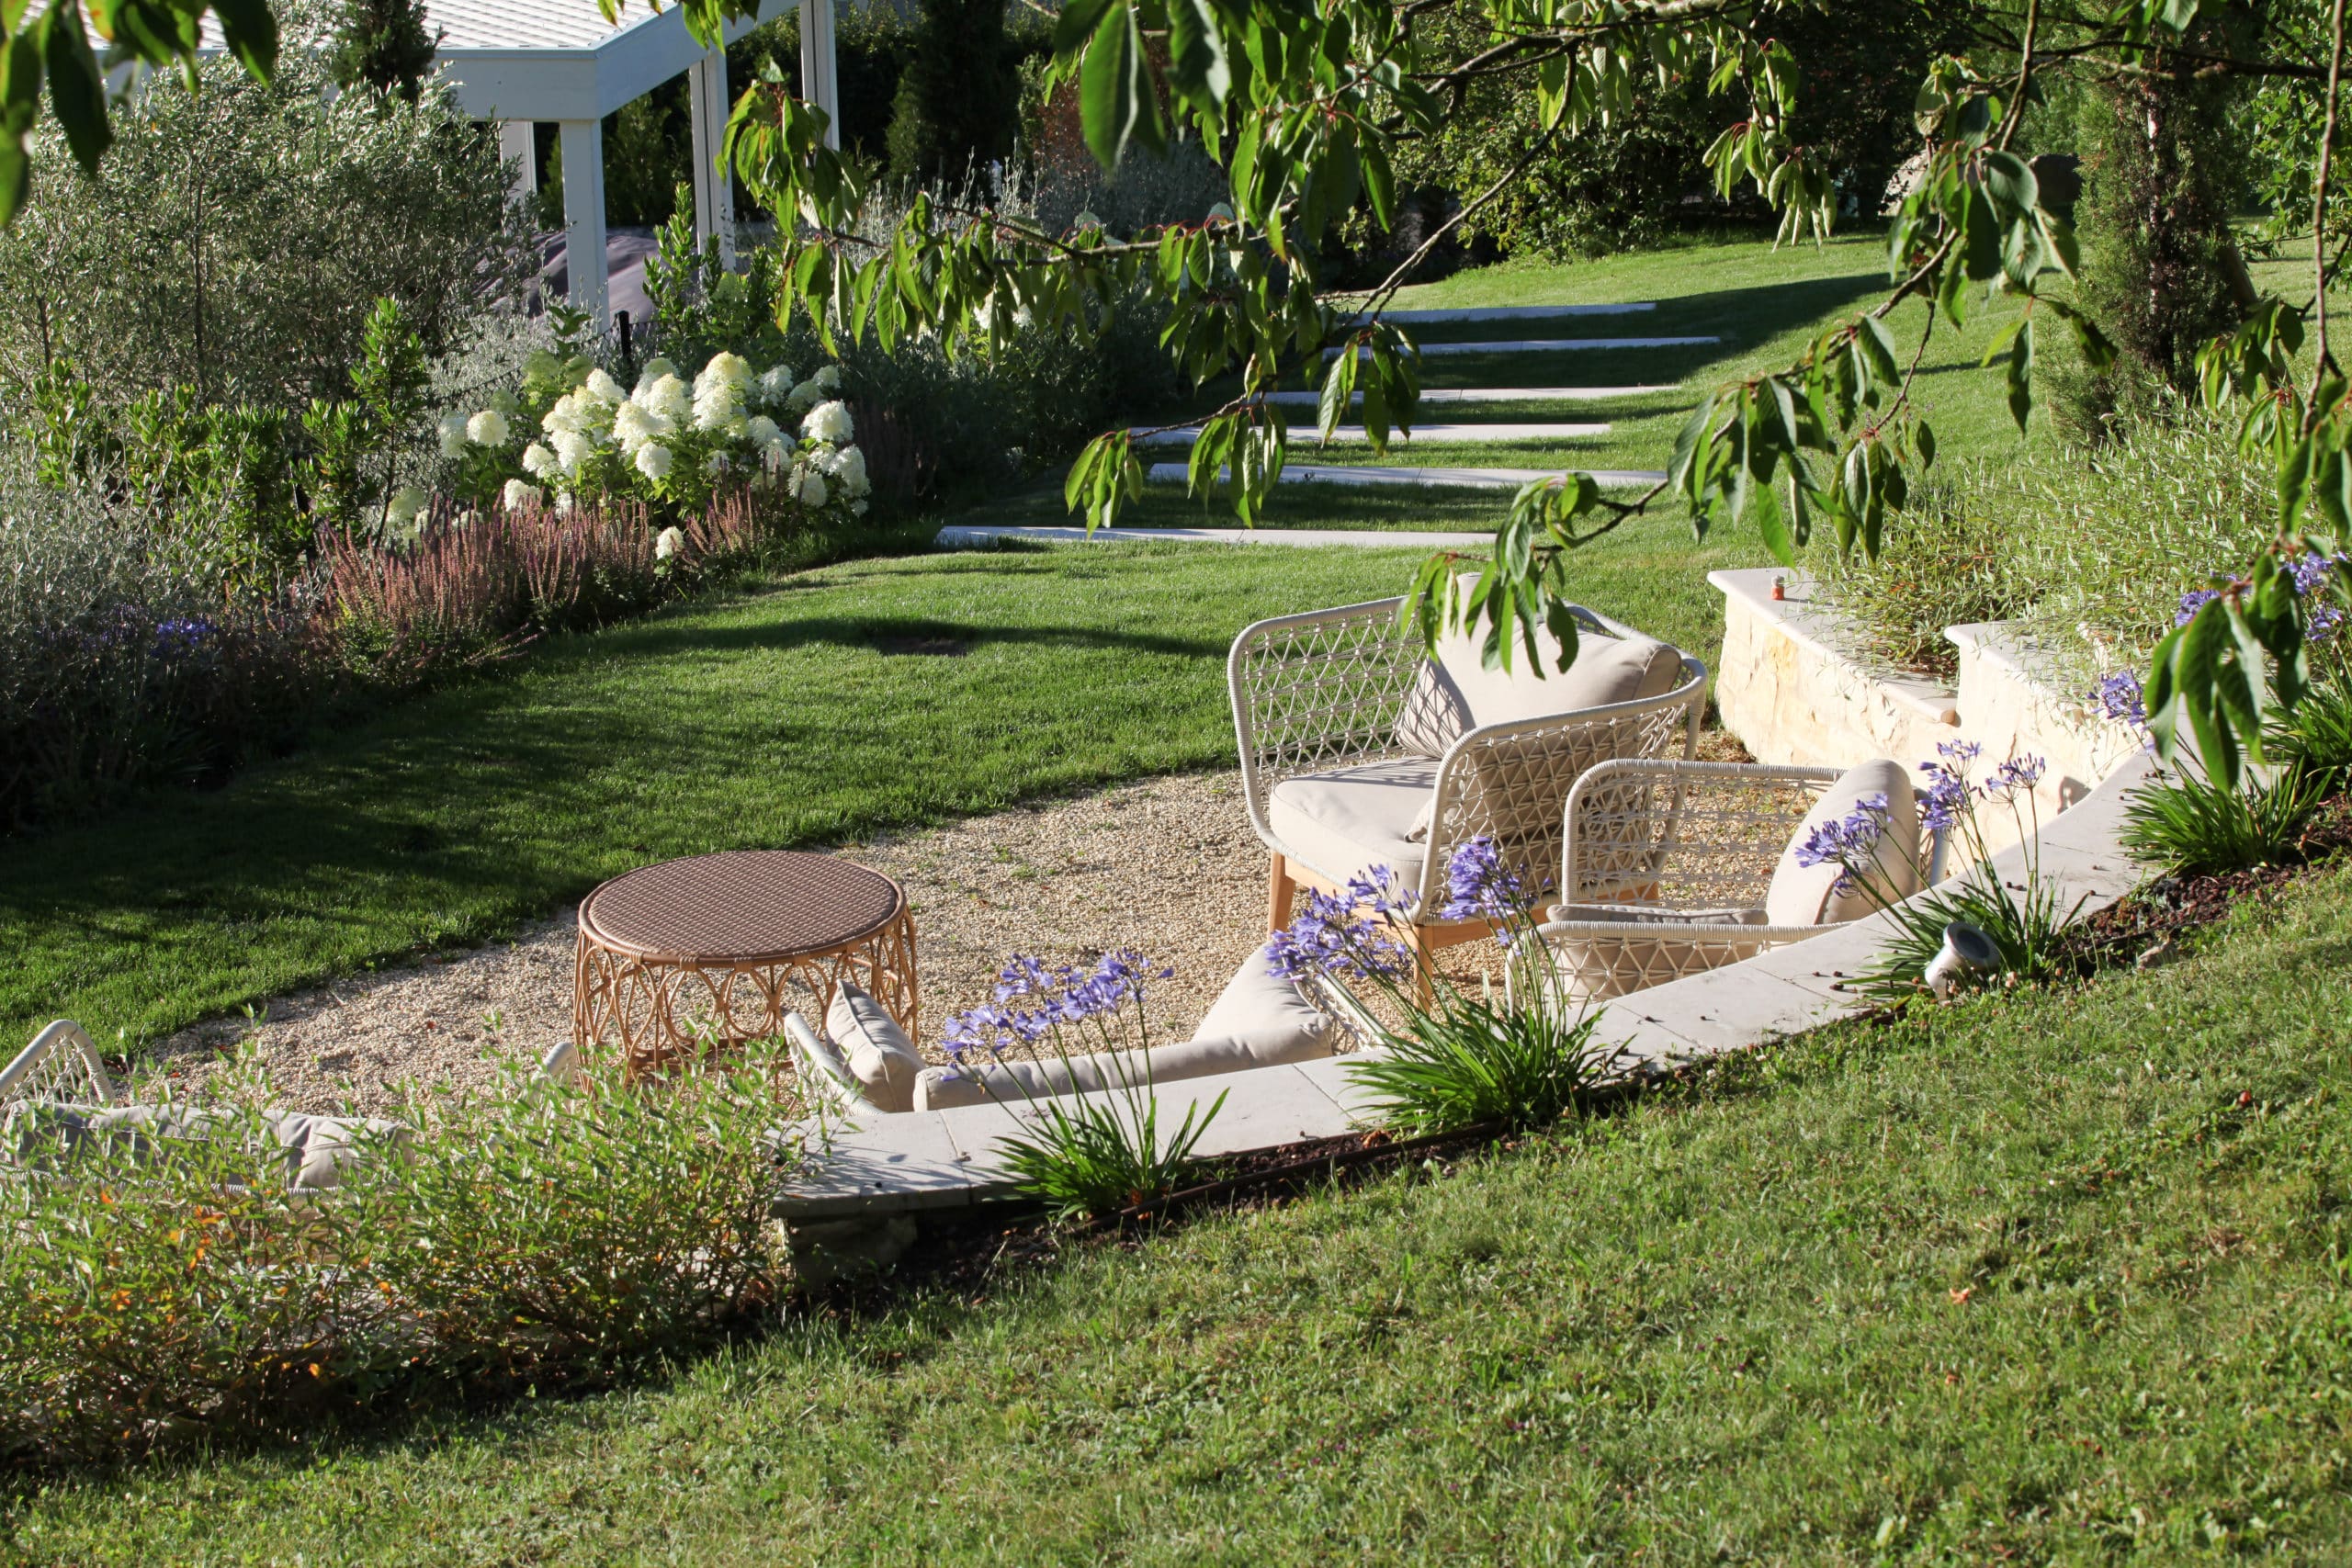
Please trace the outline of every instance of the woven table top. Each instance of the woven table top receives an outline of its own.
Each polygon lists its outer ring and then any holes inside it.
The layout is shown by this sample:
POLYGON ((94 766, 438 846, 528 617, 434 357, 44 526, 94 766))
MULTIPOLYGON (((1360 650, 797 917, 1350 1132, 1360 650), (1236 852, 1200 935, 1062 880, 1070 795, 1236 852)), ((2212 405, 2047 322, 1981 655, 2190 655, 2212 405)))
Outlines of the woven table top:
POLYGON ((626 874, 599 886, 581 905, 582 931, 599 946, 636 957, 694 962, 759 962, 820 953, 870 936, 902 912, 904 893, 889 876, 838 857, 805 852, 727 852, 662 863, 626 874))

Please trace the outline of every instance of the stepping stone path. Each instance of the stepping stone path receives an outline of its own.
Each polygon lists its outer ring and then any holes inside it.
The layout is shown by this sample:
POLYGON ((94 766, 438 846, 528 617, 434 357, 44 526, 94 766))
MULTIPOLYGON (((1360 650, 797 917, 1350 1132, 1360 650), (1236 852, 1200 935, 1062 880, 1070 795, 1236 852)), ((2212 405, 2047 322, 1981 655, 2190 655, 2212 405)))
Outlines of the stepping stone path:
MULTIPOLYGON (((1612 429, 1609 423, 1443 423, 1417 425, 1408 434, 1399 433, 1393 439, 1417 445, 1445 444, 1457 445, 1604 436, 1612 429)), ((1136 446, 1191 446, 1199 434, 1196 427, 1136 434, 1136 446)), ((1341 442, 1363 442, 1368 438, 1363 426, 1336 426, 1331 439, 1341 442)))

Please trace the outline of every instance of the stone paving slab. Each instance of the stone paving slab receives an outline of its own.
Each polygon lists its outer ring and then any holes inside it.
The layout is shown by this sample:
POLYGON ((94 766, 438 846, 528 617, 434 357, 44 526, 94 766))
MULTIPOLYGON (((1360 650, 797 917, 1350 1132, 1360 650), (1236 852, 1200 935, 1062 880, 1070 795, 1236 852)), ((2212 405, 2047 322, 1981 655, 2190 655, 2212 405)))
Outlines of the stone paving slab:
MULTIPOLYGON (((1653 385, 1517 388, 1425 389, 1419 394, 1420 404, 1464 404, 1533 401, 1593 401, 1670 392, 1681 389, 1675 384, 1653 385)), ((1264 395, 1264 402, 1287 407, 1320 407, 1319 391, 1280 391, 1264 395)), ((1363 392, 1352 393, 1351 407, 1362 404, 1363 392)))
POLYGON ((1649 312, 1657 309, 1655 300, 1597 304, 1563 304, 1501 307, 1472 307, 1389 310, 1382 312, 1382 320, 1403 324, 1430 324, 1501 321, 1567 319, 1615 316, 1649 312))
MULTIPOLYGON (((1724 340, 1715 335, 1680 335, 1677 336, 1500 340, 1418 344, 1418 352, 1423 358, 1479 354, 1513 354, 1619 350, 1717 345, 1724 340)), ((1324 350, 1324 358, 1335 357, 1345 350, 1337 346, 1324 350)), ((1359 349, 1359 358, 1370 358, 1370 349, 1359 349)))
MULTIPOLYGON (((1665 480, 1665 471, 1602 469, 1583 470, 1490 468, 1410 467, 1286 464, 1280 478, 1282 483, 1329 483, 1345 485, 1420 485, 1448 488, 1514 490, 1532 480, 1544 479, 1563 479, 1571 472, 1589 472, 1602 488, 1645 488, 1665 480)), ((1184 483, 1191 477, 1188 464, 1160 462, 1147 468, 1147 479, 1156 483, 1184 483)), ((1219 468, 1220 482, 1228 478, 1228 469, 1219 468)))
POLYGON ((1218 528, 1099 528, 1091 534, 1078 526, 1001 526, 950 525, 938 530, 933 544, 939 549, 988 548, 1001 542, 1090 543, 1101 544, 1172 542, 1272 546, 1295 547, 1338 547, 1487 550, 1494 545, 1491 533, 1415 531, 1218 528))
MULTIPOLYGON (((1602 436, 1611 433, 1611 425, 1605 423, 1542 422, 1519 422, 1489 423, 1429 423, 1393 433, 1391 439, 1401 444, 1417 445, 1551 440, 1602 436)), ((1138 428, 1134 436, 1135 446, 1191 446, 1198 438, 1198 426, 1181 429, 1148 431, 1138 428)), ((1368 442, 1364 426, 1338 426, 1330 438, 1335 441, 1368 442)), ((1302 430, 1312 434, 1312 427, 1301 426, 1302 430)))

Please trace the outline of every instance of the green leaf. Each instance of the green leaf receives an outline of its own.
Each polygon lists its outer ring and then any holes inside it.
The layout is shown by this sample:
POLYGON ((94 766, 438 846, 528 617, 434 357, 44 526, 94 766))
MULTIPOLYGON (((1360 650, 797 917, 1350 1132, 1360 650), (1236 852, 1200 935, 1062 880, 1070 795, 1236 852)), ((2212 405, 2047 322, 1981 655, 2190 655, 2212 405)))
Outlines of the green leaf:
POLYGON ((1222 107, 1231 88, 1232 76, 1223 38, 1211 0, 1166 0, 1172 83, 1182 96, 1222 107))
POLYGON ((2034 337, 2031 318, 2020 321, 2010 356, 2007 374, 2008 407, 2020 432, 2026 431, 2032 402, 2030 380, 2034 358, 2034 337))
POLYGON ((53 0, 39 23, 52 110, 72 152, 85 172, 95 174, 112 138, 102 76, 87 39, 80 0, 53 0))
POLYGON ((279 45, 277 19, 267 0, 213 0, 213 11, 220 25, 223 40, 232 55, 257 80, 267 80, 274 71, 279 45))
POLYGON ((2030 165, 2013 153, 1996 149, 1986 152, 1984 160, 1984 186, 1996 201, 2017 212, 2030 213, 2039 204, 2038 182, 2030 165))
POLYGON ((1138 141, 1155 152, 1164 147, 1165 135, 1136 8, 1131 0, 1112 0, 1089 44, 1080 75, 1080 107, 1084 138, 1102 167, 1114 169, 1130 141, 1138 141))
POLYGON ((1882 320, 1865 313, 1857 324, 1856 342, 1871 370, 1881 382, 1891 385, 1899 382, 1901 374, 1892 334, 1882 320))

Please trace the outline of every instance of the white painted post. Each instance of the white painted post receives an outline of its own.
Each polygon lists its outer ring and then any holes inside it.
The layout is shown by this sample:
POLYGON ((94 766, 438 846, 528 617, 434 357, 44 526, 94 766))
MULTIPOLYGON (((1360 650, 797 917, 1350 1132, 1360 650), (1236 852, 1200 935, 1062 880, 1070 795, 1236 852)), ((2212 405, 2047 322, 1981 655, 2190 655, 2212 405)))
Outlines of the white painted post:
POLYGON ((509 194, 511 200, 526 200, 537 193, 538 187, 534 126, 530 121, 499 121, 499 144, 502 162, 520 164, 509 194))
POLYGON ((833 0, 799 0, 802 99, 822 109, 828 117, 827 146, 838 151, 841 146, 833 0))
POLYGON ((736 265, 735 231, 731 173, 718 165, 730 108, 724 49, 713 48, 688 71, 695 186, 695 229, 698 239, 717 238, 721 265, 730 269, 736 265))
POLYGON ((565 120, 560 125, 567 243, 568 292, 572 306, 587 310, 600 327, 609 317, 606 228, 601 119, 565 120))

